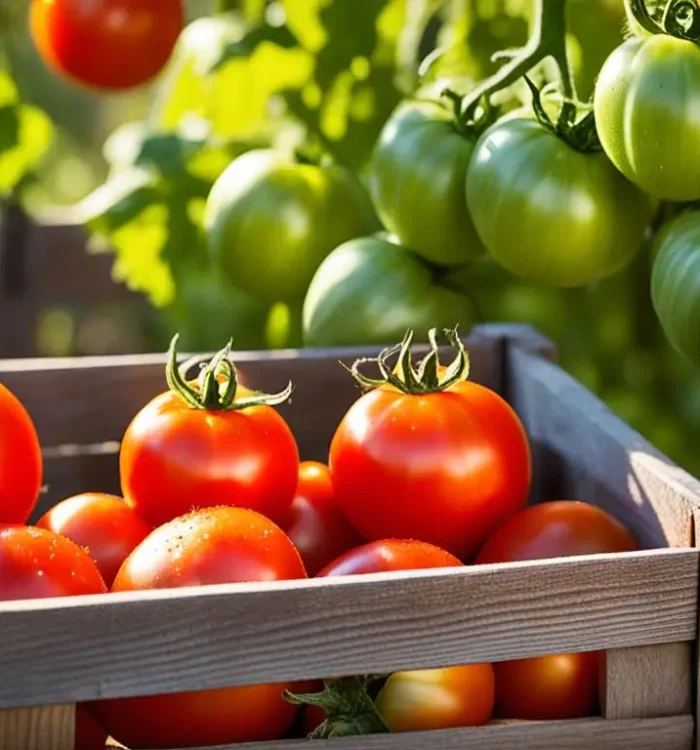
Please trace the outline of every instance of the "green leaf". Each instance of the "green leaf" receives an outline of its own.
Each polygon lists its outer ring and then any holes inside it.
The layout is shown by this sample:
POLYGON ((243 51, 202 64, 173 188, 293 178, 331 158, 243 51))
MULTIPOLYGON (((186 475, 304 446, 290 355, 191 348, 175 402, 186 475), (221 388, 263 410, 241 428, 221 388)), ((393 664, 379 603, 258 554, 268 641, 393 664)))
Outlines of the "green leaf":
POLYGON ((219 70, 229 61, 233 59, 250 56, 261 43, 268 42, 284 48, 291 48, 298 45, 298 40, 286 25, 274 26, 265 24, 254 27, 247 32, 241 39, 234 42, 229 42, 223 49, 220 56, 212 65, 208 72, 215 72, 219 70))
POLYGON ((18 103, 14 105, 4 105, 0 111, 0 195, 9 195, 23 179, 37 168, 52 142, 53 134, 53 126, 47 115, 42 111, 32 106, 18 103))

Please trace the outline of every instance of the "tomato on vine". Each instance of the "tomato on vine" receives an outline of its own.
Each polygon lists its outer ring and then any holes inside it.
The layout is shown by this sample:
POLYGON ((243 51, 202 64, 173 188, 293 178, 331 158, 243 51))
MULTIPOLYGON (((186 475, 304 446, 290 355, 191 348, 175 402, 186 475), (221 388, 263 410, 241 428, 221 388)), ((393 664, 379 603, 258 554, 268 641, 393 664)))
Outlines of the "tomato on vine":
POLYGON ((244 154, 233 161, 213 186, 207 201, 205 220, 210 256, 230 281, 248 294, 267 302, 292 301, 302 298, 318 266, 335 247, 352 238, 370 233, 377 228, 376 218, 369 199, 351 174, 340 166, 310 164, 281 152, 259 149, 244 154))
POLYGON ((32 0, 30 11, 30 30, 37 48, 47 65, 59 75, 90 88, 111 91, 131 89, 151 81, 168 62, 183 27, 184 14, 181 0, 32 0))
POLYGON ((700 365, 700 211, 695 210, 683 213, 673 219, 660 230, 654 240, 652 251, 654 259, 651 278, 651 293, 653 305, 663 330, 673 347, 690 362, 700 365))
POLYGON ((169 390, 155 398, 138 413, 127 429, 122 441, 120 455, 120 473, 122 489, 126 501, 152 526, 157 526, 193 509, 217 505, 232 505, 259 511, 281 525, 286 522, 298 481, 299 455, 295 439, 287 423, 274 406, 285 402, 291 394, 291 383, 283 392, 273 395, 259 393, 240 386, 235 366, 230 360, 230 343, 202 368, 196 383, 187 382, 183 374, 192 363, 180 368, 177 361, 177 335, 172 341, 166 373, 169 390))
POLYGON ((0 523, 24 523, 31 513, 38 499, 42 485, 43 463, 40 444, 36 429, 29 414, 20 401, 4 386, 0 383, 0 523))
POLYGON ((696 147, 700 137, 700 118, 697 107, 700 96, 700 9, 693 0, 674 0, 660 22, 651 17, 644 0, 630 0, 628 8, 646 34, 627 40, 610 55, 600 72, 595 91, 595 114, 601 143, 611 161, 631 181, 656 198, 675 201, 691 201, 700 198, 700 150, 696 147))
POLYGON ((387 229, 404 245, 412 249, 428 261, 441 265, 451 265, 465 263, 484 253, 465 203, 465 178, 481 126, 463 117, 460 112, 437 101, 408 101, 400 105, 384 127, 374 151, 370 165, 370 191, 379 215, 387 229))
POLYGON ((653 208, 651 200, 622 176, 598 148, 592 115, 586 115, 577 122, 553 122, 542 108, 539 93, 533 89, 533 100, 538 116, 536 120, 529 118, 507 118, 491 127, 477 143, 467 177, 467 203, 479 234, 487 250, 496 261, 515 274, 539 283, 560 287, 583 286, 608 277, 628 264, 641 246, 645 231, 652 218, 653 208))
POLYGON ((337 499, 348 518, 366 539, 419 539, 445 549, 465 561, 471 558, 496 528, 525 505, 530 485, 531 472, 530 449, 523 425, 509 404, 492 390, 468 381, 469 357, 455 330, 445 332, 458 354, 449 368, 440 368, 435 330, 430 332, 430 351, 417 367, 412 362, 413 333, 409 331, 401 344, 397 366, 391 371, 388 361, 398 347, 386 348, 376 360, 382 378, 368 378, 359 371, 362 359, 354 364, 351 372, 361 386, 370 390, 351 406, 334 434, 330 449, 330 467, 337 499))

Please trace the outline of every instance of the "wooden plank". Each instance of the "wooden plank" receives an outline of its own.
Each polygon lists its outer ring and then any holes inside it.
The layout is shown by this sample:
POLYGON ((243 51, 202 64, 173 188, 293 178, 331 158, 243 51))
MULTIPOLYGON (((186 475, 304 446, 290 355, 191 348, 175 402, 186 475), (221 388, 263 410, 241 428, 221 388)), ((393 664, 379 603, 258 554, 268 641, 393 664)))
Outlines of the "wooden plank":
MULTIPOLYGON (((43 445, 51 447, 66 444, 90 444, 120 439, 129 422, 146 402, 165 389, 164 367, 166 356, 158 355, 0 361, 0 381, 16 394, 25 405, 35 422, 43 445), (62 398, 46 398, 49 393, 62 393, 62 398)), ((234 355, 243 381, 261 390, 279 391, 291 380, 296 385, 291 403, 279 407, 295 433, 303 458, 324 458, 335 427, 359 393, 357 384, 338 362, 349 364, 358 358, 377 354, 377 348, 359 349, 339 349, 256 352, 239 352, 234 355)), ((498 390, 501 376, 501 341, 481 333, 477 327, 467 340, 471 361, 472 379, 498 390)))
POLYGON ((693 662, 690 643, 681 643, 608 650, 605 655, 604 685, 601 694, 602 715, 609 719, 653 718, 691 713, 693 662))
MULTIPOLYGON (((696 719, 700 718, 700 596, 699 598, 698 616, 697 620, 698 630, 695 641, 694 666, 693 682, 694 694, 693 708, 696 719)), ((700 548, 700 509, 694 509, 693 514, 693 543, 696 548, 700 548)), ((694 740, 694 746, 695 750, 700 750, 700 731, 696 723, 696 728, 694 740)))
POLYGON ((438 667, 454 664, 502 660, 554 653, 689 641, 696 636, 698 550, 657 550, 649 552, 341 578, 191 588, 0 604, 0 665, 0 706, 12 707, 69 700, 77 701, 299 679, 438 667))
POLYGON ((531 438, 537 483, 532 493, 542 499, 579 499, 604 508, 628 525, 643 547, 692 546, 692 511, 700 506, 700 483, 674 464, 619 418, 596 397, 554 364, 516 347, 510 347, 507 363, 509 374, 507 395, 522 419, 531 438))
POLYGON ((4 710, 0 711, 0 748, 10 750, 74 750, 75 734, 75 709, 73 704, 4 710))
MULTIPOLYGON (((494 723, 481 727, 424 732, 362 736, 313 742, 313 747, 322 750, 463 750, 470 748, 483 750, 593 750, 691 750, 694 720, 691 714, 668 718, 612 721, 598 718, 551 722, 520 722, 494 723)), ((274 742, 260 742, 194 749, 199 750, 297 750, 310 747, 307 740, 283 740, 274 742)))

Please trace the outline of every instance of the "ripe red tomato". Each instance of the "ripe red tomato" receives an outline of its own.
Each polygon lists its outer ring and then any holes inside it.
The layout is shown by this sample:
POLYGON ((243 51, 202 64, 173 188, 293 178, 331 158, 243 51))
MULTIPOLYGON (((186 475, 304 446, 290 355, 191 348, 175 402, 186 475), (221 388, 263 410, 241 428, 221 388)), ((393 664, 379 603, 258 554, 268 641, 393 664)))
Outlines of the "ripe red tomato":
POLYGON ((183 26, 184 19, 181 0, 32 0, 30 15, 30 30, 37 48, 45 62, 55 73, 88 87, 107 90, 121 90, 133 88, 151 80, 160 72, 169 59, 183 26))
POLYGON ((390 539, 371 542, 346 552, 318 573, 317 577, 353 575, 448 567, 462 567, 461 561, 450 553, 431 544, 419 541, 390 539))
POLYGON ((131 508, 120 497, 99 493, 86 493, 69 498, 61 502, 48 511, 37 523, 38 528, 44 528, 69 538, 85 550, 95 562, 106 584, 110 586, 123 562, 141 541, 151 532, 152 528, 131 508))
POLYGON ((106 586, 95 564, 83 550, 70 540, 47 530, 29 526, 1 525, 0 530, 0 601, 57 597, 106 593, 106 586))
MULTIPOLYGON (((475 561, 479 564, 631 551, 637 548, 634 537, 621 523, 599 508, 577 501, 552 501, 528 508, 507 521, 486 544, 475 561)), ((499 715, 506 718, 538 720, 570 719, 588 716, 595 712, 598 701, 598 675, 600 654, 596 652, 544 656, 494 664, 496 676, 496 704, 499 715)))
POLYGON ((104 750, 109 736, 83 704, 77 704, 75 708, 75 729, 74 750, 104 750))
POLYGON ((600 655, 596 652, 560 654, 503 662, 494 664, 496 684, 496 713, 503 718, 527 720, 559 720, 581 718, 595 714, 598 706, 598 668, 600 655))
POLYGON ((376 706, 392 732, 427 731, 432 730, 483 725, 491 718, 494 708, 495 682, 493 667, 489 664, 472 664, 447 668, 398 672, 391 675, 377 697, 376 706))
POLYGON ((560 500, 543 503, 527 508, 507 521, 487 542, 477 557, 476 564, 529 560, 630 551, 637 549, 636 541, 628 529, 610 515, 601 509, 584 502, 560 500))
POLYGON ((41 489, 43 468, 41 451, 38 437, 32 421, 22 404, 7 388, 0 384, 0 523, 25 523, 35 505, 41 489))
MULTIPOLYGON (((125 561, 112 586, 114 592, 238 582, 287 580, 306 577, 301 557, 291 541, 272 521, 253 511, 225 506, 201 510, 176 519, 153 531, 125 561)), ((297 685, 285 683, 260 685, 101 701, 90 705, 111 736, 133 749, 150 748, 193 747, 275 739, 283 735, 295 718, 298 709, 283 699, 284 689, 297 690, 297 685)))
POLYGON ((309 461, 301 463, 299 471, 299 483, 291 508, 290 520, 286 527, 286 532, 295 544, 300 553, 309 576, 314 576, 325 566, 347 551, 362 544, 363 540, 344 515, 336 503, 329 468, 323 464, 309 461))
POLYGON ((531 475, 530 451, 524 428, 513 410, 498 394, 478 384, 462 381, 444 391, 419 394, 404 393, 392 387, 381 387, 364 394, 347 412, 333 438, 330 451, 330 468, 338 502, 352 524, 367 539, 410 538, 432 543, 468 560, 499 525, 525 505, 529 490, 531 475))
MULTIPOLYGON (((252 509, 265 515, 281 526, 285 526, 298 481, 299 453, 294 436, 283 418, 270 403, 279 403, 289 395, 268 396, 237 387, 231 393, 226 391, 230 379, 219 373, 221 363, 215 357, 199 378, 209 373, 218 381, 218 389, 209 392, 179 380, 174 341, 167 373, 172 389, 156 397, 138 413, 127 429, 121 444, 120 469, 122 492, 128 504, 153 526, 158 526, 192 510, 205 507, 228 505, 252 509), (257 405, 239 406, 239 396, 242 404, 254 401, 257 405)), ((226 365, 235 376, 233 365, 226 359, 226 365)), ((228 356, 226 349, 217 357, 228 356)))

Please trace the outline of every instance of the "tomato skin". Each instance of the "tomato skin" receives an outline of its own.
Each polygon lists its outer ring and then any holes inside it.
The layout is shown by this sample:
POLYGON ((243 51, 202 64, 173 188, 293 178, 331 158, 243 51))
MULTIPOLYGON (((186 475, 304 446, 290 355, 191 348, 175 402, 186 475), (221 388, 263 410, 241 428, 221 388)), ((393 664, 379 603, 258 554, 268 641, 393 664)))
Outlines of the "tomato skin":
POLYGON ((437 568, 448 567, 462 567, 462 562, 452 554, 431 544, 416 540, 386 539, 367 543, 345 553, 325 567, 316 577, 329 577, 437 568))
POLYGON ((594 107, 597 126, 601 143, 611 161, 630 181, 657 198, 678 201, 690 201, 700 198, 700 154, 694 146, 700 138, 700 119, 693 105, 700 96, 700 50, 695 43, 660 34, 641 39, 630 39, 614 50, 603 66, 596 85, 594 107))
POLYGON ((651 281, 651 294, 654 308, 665 334, 674 348, 691 363, 700 364, 700 347, 697 336, 698 326, 700 322, 700 211, 690 211, 675 218, 665 225, 656 236, 652 249, 654 260, 651 281))
POLYGON ((111 590, 115 592, 252 581, 268 581, 307 578, 300 554, 285 533, 264 515, 247 509, 223 506, 199 510, 179 517, 153 530, 124 562, 116 576, 111 590))
POLYGON ((32 0, 29 23, 34 42, 44 60, 55 73, 90 88, 106 90, 122 90, 134 88, 148 82, 158 74, 169 59, 183 26, 183 12, 181 0, 32 0))
POLYGON ((123 439, 120 454, 120 471, 122 491, 128 504, 153 526, 158 526, 193 509, 217 505, 233 505, 259 511, 281 525, 286 521, 298 480, 299 455, 295 440, 283 417, 272 407, 262 406, 230 411, 211 411, 190 408, 182 398, 173 392, 166 392, 157 397, 143 408, 128 427, 123 439))
POLYGON ((468 331, 477 316, 474 306, 469 298, 436 283, 433 270, 413 252, 391 241, 373 235, 348 241, 334 250, 323 262, 315 274, 305 298, 303 315, 304 341, 308 346, 323 346, 382 345, 402 339, 407 329, 413 330, 418 341, 427 341, 427 333, 432 328, 454 328, 458 323, 461 331, 468 331))
POLYGON ((0 383, 0 523, 24 523, 30 515, 36 503, 42 486, 43 462, 39 440, 33 422, 21 402, 4 386, 0 383))
POLYGON ((87 552, 96 564, 107 586, 111 586, 115 576, 125 559, 153 529, 131 508, 120 497, 99 493, 86 493, 68 498, 51 508, 37 523, 37 527, 47 529, 70 539, 87 552))
MULTIPOLYGON (((530 507, 511 518, 488 541, 476 559, 476 564, 494 563, 630 551, 637 549, 635 538, 623 525, 605 511, 583 502, 562 500, 547 502, 530 507)), ((571 719, 593 715, 598 703, 599 652, 550 655, 495 664, 497 713, 504 718, 539 720, 571 719)))
POLYGON ((465 263, 484 253, 483 249, 465 205, 465 178, 476 141, 475 137, 460 134, 454 125, 454 116, 450 108, 433 101, 413 101, 399 106, 382 131, 370 164, 370 191, 378 213, 387 229, 428 261, 441 265, 465 263))
POLYGON ((629 530, 609 514, 601 509, 584 502, 563 500, 542 503, 528 508, 506 521, 487 542, 476 558, 476 564, 529 560, 631 551, 637 550, 637 543, 629 530))
MULTIPOLYGON (((176 519, 153 531, 127 559, 116 577, 111 591, 116 592, 252 581, 271 581, 306 578, 306 573, 298 552, 289 538, 272 521, 253 511, 225 506, 197 511, 176 519)), ((90 706, 110 734, 134 750, 145 748, 193 747, 280 738, 293 721, 298 709, 283 699, 282 690, 303 691, 304 687, 291 683, 248 686, 94 702, 90 706)))
POLYGON ((299 551, 309 576, 314 576, 326 565, 345 552, 362 544, 363 540, 347 520, 336 502, 328 467, 318 462, 309 461, 300 463, 298 487, 291 508, 290 519, 286 527, 286 532, 299 551))
POLYGON ((374 231, 377 227, 376 218, 368 198, 349 173, 337 166, 319 166, 295 163, 292 158, 282 153, 261 149, 248 152, 234 160, 213 186, 207 202, 205 219, 210 255, 219 268, 242 290, 265 302, 292 301, 303 296, 318 266, 333 249, 347 240, 374 231))
POLYGON ((626 266, 640 248, 646 227, 652 219, 653 207, 651 200, 625 179, 601 152, 583 153, 576 150, 532 118, 507 118, 487 130, 477 144, 467 176, 466 189, 467 203, 480 237, 490 255, 500 264, 513 273, 536 282, 557 287, 578 287, 606 278, 626 266))
POLYGON ((75 731, 74 750, 104 750, 108 737, 106 732, 84 705, 80 704, 76 704, 75 711, 75 731))
POLYGON ((496 713, 501 718, 528 720, 559 720, 581 718, 594 715, 598 707, 598 668, 600 655, 597 651, 588 653, 560 654, 494 664, 496 684, 496 713))
POLYGON ((96 565, 86 553, 70 540, 47 530, 30 526, 10 525, 0 525, 0 601, 46 598, 106 593, 107 589, 96 565))
POLYGON ((368 540, 389 538, 418 539, 436 545, 467 561, 499 525, 525 505, 529 491, 531 476, 530 450, 525 430, 512 408, 495 392, 472 382, 462 382, 441 393, 406 395, 389 388, 380 388, 363 395, 345 415, 332 440, 330 452, 330 468, 338 501, 351 523, 368 540))
POLYGON ((483 725, 489 721, 494 710, 495 688, 494 668, 489 664, 474 664, 437 669, 398 672, 391 675, 377 697, 376 704, 379 711, 393 732, 427 731, 432 730, 483 725))

